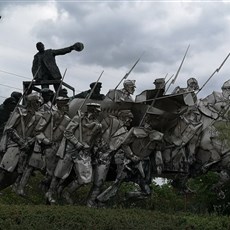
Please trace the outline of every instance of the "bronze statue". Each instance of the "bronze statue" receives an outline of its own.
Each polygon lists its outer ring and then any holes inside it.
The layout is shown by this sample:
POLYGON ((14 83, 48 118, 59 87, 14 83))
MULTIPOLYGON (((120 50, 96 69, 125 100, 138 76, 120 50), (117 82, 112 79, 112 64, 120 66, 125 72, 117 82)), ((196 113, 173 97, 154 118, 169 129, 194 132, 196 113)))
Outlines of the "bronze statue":
MULTIPOLYGON (((45 46, 42 42, 38 42, 36 45, 38 52, 39 53, 35 54, 32 66, 32 70, 33 76, 34 76, 36 81, 47 80, 61 80, 62 77, 59 69, 56 63, 55 57, 58 55, 64 55, 71 52, 71 51, 75 50, 79 52, 83 50, 84 49, 84 45, 82 43, 78 42, 71 46, 65 48, 59 49, 49 49, 45 50, 45 46)), ((55 91, 57 91, 59 86, 59 84, 54 84, 55 91)), ((48 88, 46 84, 41 87, 48 88)))
POLYGON ((102 87, 102 83, 100 82, 92 82, 90 85, 90 89, 86 91, 80 92, 82 93, 77 94, 70 99, 79 98, 88 98, 90 96, 90 98, 89 99, 99 100, 103 100, 105 97, 105 95, 100 93, 102 87), (92 93, 90 92, 93 90, 94 87, 94 91, 92 93), (89 94, 91 93, 92 94, 91 95, 89 94))
POLYGON ((135 80, 125 80, 123 83, 123 89, 114 89, 109 91, 106 95, 106 100, 111 100, 115 102, 120 102, 124 101, 129 102, 134 102, 134 101, 131 95, 135 92, 136 85, 135 84, 135 80))

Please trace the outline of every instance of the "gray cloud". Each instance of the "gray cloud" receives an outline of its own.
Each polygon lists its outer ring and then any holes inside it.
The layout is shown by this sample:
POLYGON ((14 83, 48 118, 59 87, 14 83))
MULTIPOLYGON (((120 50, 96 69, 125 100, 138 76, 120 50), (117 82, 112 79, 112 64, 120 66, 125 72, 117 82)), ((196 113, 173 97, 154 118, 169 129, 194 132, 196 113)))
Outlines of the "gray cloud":
MULTIPOLYGON (((75 42, 82 41, 85 45, 84 51, 80 53, 73 52, 65 57, 58 57, 57 61, 62 71, 68 66, 69 79, 80 91, 87 87, 90 81, 95 79, 102 69, 106 70, 103 84, 106 90, 116 84, 140 56, 144 52, 140 61, 130 76, 137 79, 138 91, 152 86, 154 78, 163 76, 167 73, 171 75, 176 72, 188 45, 190 44, 190 49, 175 86, 185 83, 188 76, 196 76, 202 84, 221 63, 230 50, 228 43, 228 38, 230 34, 229 17, 230 4, 224 3, 187 3, 179 2, 175 3, 145 2, 108 2, 104 1, 84 2, 70 2, 58 1, 54 2, 44 1, 35 2, 27 1, 0 2, 0 13, 3 17, 0 24, 3 35, 0 39, 1 52, 0 57, 0 68, 31 77, 31 64, 33 56, 36 52, 35 45, 38 41, 44 42, 46 48, 60 48, 71 45, 75 42)), ((230 68, 226 62, 222 70, 218 74, 219 78, 214 77, 204 89, 203 95, 210 93, 214 89, 220 90, 221 82, 227 79, 230 68)), ((5 75, 0 73, 0 81, 13 85, 18 83, 11 83, 5 75)), ((1 90, 0 94, 6 95, 6 91, 1 90)))

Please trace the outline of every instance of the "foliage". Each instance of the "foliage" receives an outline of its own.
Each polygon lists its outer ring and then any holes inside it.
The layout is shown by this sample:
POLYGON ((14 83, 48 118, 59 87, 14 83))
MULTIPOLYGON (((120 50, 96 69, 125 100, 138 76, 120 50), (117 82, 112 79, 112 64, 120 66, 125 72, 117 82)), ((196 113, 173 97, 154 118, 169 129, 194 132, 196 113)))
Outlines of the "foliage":
POLYGON ((135 209, 95 209, 79 206, 55 206, 33 205, 14 205, 13 207, 10 205, 0 205, 0 225, 2 230, 15 229, 32 230, 47 229, 51 230, 53 229, 58 230, 85 229, 83 230, 92 229, 101 229, 99 230, 108 229, 114 230, 117 229, 159 229, 172 230, 183 229, 222 230, 230 228, 230 223, 228 217, 219 217, 214 215, 208 216, 200 216, 182 213, 165 213, 154 211, 135 209))

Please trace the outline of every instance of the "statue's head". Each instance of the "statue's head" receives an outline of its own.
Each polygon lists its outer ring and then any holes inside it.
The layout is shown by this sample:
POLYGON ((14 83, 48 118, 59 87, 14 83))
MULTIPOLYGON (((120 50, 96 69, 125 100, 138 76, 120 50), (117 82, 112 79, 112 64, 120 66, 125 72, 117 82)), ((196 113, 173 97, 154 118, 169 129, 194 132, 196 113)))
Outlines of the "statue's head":
POLYGON ((124 89, 130 94, 133 94, 135 90, 136 86, 135 84, 135 80, 125 80, 123 84, 124 85, 124 89))
POLYGON ((87 108, 87 112, 91 114, 98 115, 99 113, 100 111, 101 113, 101 105, 97 103, 88 103, 86 104, 87 108))
POLYGON ((60 111, 64 112, 68 112, 69 110, 69 100, 71 100, 67 97, 64 97, 60 96, 56 98, 56 101, 57 107, 60 111))
POLYGON ((90 87, 92 90, 95 85, 94 92, 95 94, 99 94, 101 90, 102 86, 102 83, 100 82, 92 82, 90 85, 90 87))
POLYGON ((195 91, 199 89, 198 81, 194 78, 189 78, 187 81, 187 85, 190 90, 194 90, 195 91))
POLYGON ((120 110, 118 114, 118 118, 123 121, 125 126, 129 127, 131 125, 131 121, 132 122, 134 117, 131 111, 132 110, 120 110))
POLYGON ((163 78, 157 78, 157 80, 156 78, 154 82, 153 82, 155 85, 155 89, 165 89, 165 79, 163 78))
POLYGON ((14 97, 8 97, 10 98, 6 98, 3 103, 6 109, 12 112, 16 106, 17 104, 17 103, 14 97))
POLYGON ((62 90, 61 88, 58 95, 62 97, 67 97, 68 99, 68 92, 66 88, 62 88, 62 90))
POLYGON ((36 47, 39 52, 43 52, 45 49, 45 47, 43 43, 42 42, 38 42, 36 45, 36 47))
POLYGON ((40 107, 42 102, 43 102, 42 97, 37 93, 32 93, 28 95, 27 94, 26 100, 27 104, 27 108, 31 110, 38 111, 39 107, 40 107))
POLYGON ((222 89, 222 93, 225 98, 229 98, 230 94, 230 80, 226 81, 223 85, 221 89, 222 89))
POLYGON ((12 97, 16 100, 17 104, 18 102, 21 98, 22 97, 22 93, 20 92, 14 91, 11 93, 11 97, 12 97))
POLYGON ((54 92, 48 88, 45 88, 41 89, 41 95, 44 101, 44 103, 48 103, 46 102, 51 101, 53 96, 54 96, 54 92))

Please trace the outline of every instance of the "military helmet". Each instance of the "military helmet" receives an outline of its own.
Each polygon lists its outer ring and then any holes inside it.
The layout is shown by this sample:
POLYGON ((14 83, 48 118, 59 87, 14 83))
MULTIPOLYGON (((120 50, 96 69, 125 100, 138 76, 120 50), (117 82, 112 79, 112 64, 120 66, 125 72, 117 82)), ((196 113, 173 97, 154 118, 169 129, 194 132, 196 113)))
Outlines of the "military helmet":
POLYGON ((230 89, 230 80, 226 81, 223 85, 221 89, 223 90, 224 89, 230 89))
POLYGON ((136 87, 135 84, 135 80, 125 80, 123 84, 125 86, 136 87))
POLYGON ((97 103, 87 103, 86 106, 87 106, 87 110, 95 110, 100 112, 101 110, 101 105, 97 103))

